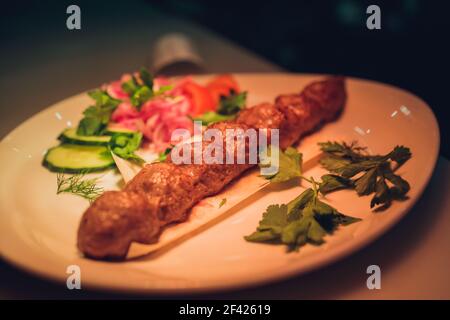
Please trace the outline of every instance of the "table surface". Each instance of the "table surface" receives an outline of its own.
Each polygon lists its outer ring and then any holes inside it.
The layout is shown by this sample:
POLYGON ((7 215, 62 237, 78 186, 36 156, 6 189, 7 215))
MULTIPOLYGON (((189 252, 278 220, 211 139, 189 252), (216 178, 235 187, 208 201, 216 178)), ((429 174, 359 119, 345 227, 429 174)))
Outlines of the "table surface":
MULTIPOLYGON (((0 81, 0 137, 4 137, 11 130, 34 113, 66 97, 89 89, 149 62, 151 44, 160 36, 169 32, 182 32, 190 37, 204 60, 205 71, 210 73, 231 72, 276 72, 282 69, 194 23, 165 16, 138 3, 131 8, 115 4, 108 8, 107 17, 121 15, 126 10, 133 10, 133 21, 120 28, 102 28, 101 21, 94 24, 80 35, 75 35, 62 28, 37 39, 30 35, 26 41, 9 44, 2 53, 0 81), (25 96, 18 91, 23 83, 32 83, 25 96), (7 106, 6 101, 15 101, 14 110, 7 106), (126 43, 126 50, 116 47, 121 43, 126 43)), ((308 274, 273 284, 243 290, 191 296, 202 299, 429 299, 450 299, 450 281, 448 277, 448 269, 450 265, 450 196, 450 162, 441 156, 429 185, 416 205, 402 221, 378 240, 350 257, 308 274), (368 290, 366 286, 366 267, 373 264, 380 265, 382 276, 382 290, 368 290)), ((70 291, 62 284, 51 283, 27 274, 0 260, 0 299, 80 298, 85 299, 108 298, 168 298, 159 296, 140 297, 82 290, 70 291)))

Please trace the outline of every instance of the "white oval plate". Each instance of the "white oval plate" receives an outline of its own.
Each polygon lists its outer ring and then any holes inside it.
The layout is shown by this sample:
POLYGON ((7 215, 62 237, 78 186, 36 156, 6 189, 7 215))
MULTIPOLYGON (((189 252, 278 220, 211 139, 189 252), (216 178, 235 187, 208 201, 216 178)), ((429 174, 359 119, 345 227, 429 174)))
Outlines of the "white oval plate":
MULTIPOLYGON (((243 238, 254 230, 268 204, 289 202, 305 188, 273 189, 260 193, 250 202, 246 202, 233 215, 193 237, 159 254, 125 262, 117 263, 90 260, 82 257, 76 249, 76 232, 81 215, 88 205, 87 201, 72 195, 56 195, 56 175, 41 167, 42 157, 46 149, 56 144, 56 136, 68 125, 76 125, 84 108, 91 102, 86 94, 77 95, 56 104, 32 117, 6 136, 0 144, 0 247, 2 256, 13 264, 41 276, 64 282, 68 265, 78 265, 81 269, 81 285, 85 288, 146 293, 183 293, 243 287, 264 283, 299 274, 324 265, 343 257, 366 245, 394 225, 414 204, 426 186, 434 168, 439 148, 439 131, 435 117, 425 102, 410 93, 391 86, 370 81, 350 78, 347 82, 348 102, 340 119, 301 141, 300 150, 318 142, 337 138, 358 141, 374 153, 386 153, 398 144, 411 147, 413 158, 399 172, 412 184, 408 200, 394 203, 388 210, 380 213, 373 213, 369 207, 370 197, 357 197, 353 191, 339 191, 328 196, 327 201, 345 214, 363 218, 362 222, 341 228, 331 236, 327 236, 325 245, 319 246, 306 245, 298 253, 286 253, 284 246, 273 246, 246 242, 243 238)), ((264 101, 272 101, 279 94, 300 91, 308 82, 321 78, 315 75, 277 74, 237 74, 237 79, 242 88, 249 92, 249 105, 264 101)), ((102 182, 107 189, 117 188, 118 175, 112 171, 102 176, 102 182)), ((317 166, 306 173, 318 177, 326 171, 317 166)))

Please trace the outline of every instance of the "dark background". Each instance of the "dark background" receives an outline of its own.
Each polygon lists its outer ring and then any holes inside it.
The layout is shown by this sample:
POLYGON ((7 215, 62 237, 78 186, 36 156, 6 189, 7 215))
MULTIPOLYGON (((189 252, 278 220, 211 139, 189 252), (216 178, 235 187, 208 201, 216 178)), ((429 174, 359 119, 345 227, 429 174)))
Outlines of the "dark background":
MULTIPOLYGON (((448 144, 448 83, 450 19, 449 1, 401 0, 379 1, 338 0, 334 1, 242 1, 180 0, 158 1, 143 0, 150 10, 191 20, 214 31, 292 72, 335 73, 372 79, 396 85, 412 92, 424 99, 434 110, 441 128, 441 153, 449 157, 450 151, 448 144), (366 27, 366 9, 371 3, 381 6, 382 29, 370 31, 366 27)), ((21 67, 21 59, 25 60, 39 45, 36 39, 54 34, 57 26, 64 22, 67 15, 61 14, 69 4, 78 4, 91 20, 100 20, 105 27, 122 23, 116 19, 109 19, 106 8, 110 2, 98 1, 18 1, 2 3, 0 11, 0 32, 2 49, 0 53, 0 72, 21 67), (19 56, 13 55, 10 50, 21 51, 19 56)), ((5 101, 1 100, 1 109, 6 108, 5 101)), ((84 37, 82 32, 75 37, 84 37)))
POLYGON ((161 8, 170 13, 188 17, 212 29, 289 70, 295 72, 332 73, 372 79, 396 85, 412 92, 424 99, 433 109, 438 119, 441 130, 441 152, 449 158, 450 152, 448 143, 449 117, 448 79, 450 52, 450 6, 448 1, 403 0, 379 1, 350 0, 322 1, 214 1, 172 0, 159 4, 161 8), (366 8, 373 3, 381 7, 382 30, 367 30, 366 25, 366 8))

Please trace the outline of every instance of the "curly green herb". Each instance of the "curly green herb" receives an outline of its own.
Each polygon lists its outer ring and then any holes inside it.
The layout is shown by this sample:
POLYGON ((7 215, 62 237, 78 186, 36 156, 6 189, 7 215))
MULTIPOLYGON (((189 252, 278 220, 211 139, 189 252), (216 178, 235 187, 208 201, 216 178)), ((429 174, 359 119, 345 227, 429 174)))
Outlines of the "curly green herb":
POLYGON ((85 173, 78 174, 70 176, 66 176, 66 175, 62 173, 57 173, 57 194, 66 193, 70 193, 84 198, 91 202, 95 200, 99 196, 104 192, 103 188, 97 185, 99 178, 95 178, 85 179, 85 173))

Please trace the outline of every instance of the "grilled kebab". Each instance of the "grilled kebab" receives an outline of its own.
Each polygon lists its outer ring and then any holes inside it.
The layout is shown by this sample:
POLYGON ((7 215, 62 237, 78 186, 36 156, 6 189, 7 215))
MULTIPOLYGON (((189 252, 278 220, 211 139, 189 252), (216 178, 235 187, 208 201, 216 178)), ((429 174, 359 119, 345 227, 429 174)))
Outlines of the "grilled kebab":
MULTIPOLYGON (((188 217, 191 208, 203 198, 216 194, 228 184, 254 165, 250 164, 174 164, 169 157, 165 162, 147 164, 125 187, 122 191, 107 191, 94 201, 84 214, 81 220, 78 231, 78 248, 88 257, 100 259, 124 259, 132 242, 150 244, 157 241, 162 230, 169 224, 185 221, 188 217)), ((278 96, 273 103, 264 103, 242 110, 235 120, 216 123, 207 127, 221 130, 225 139, 225 129, 279 129, 281 149, 293 144, 306 134, 316 129, 322 124, 336 118, 346 103, 345 80, 341 77, 331 77, 320 81, 314 82, 305 87, 301 93, 287 94, 278 96)), ((208 145, 204 144, 202 153, 208 145)), ((248 156, 248 144, 246 150, 248 156)))

